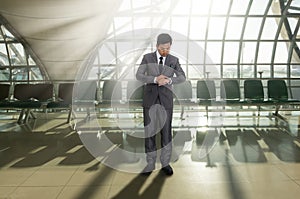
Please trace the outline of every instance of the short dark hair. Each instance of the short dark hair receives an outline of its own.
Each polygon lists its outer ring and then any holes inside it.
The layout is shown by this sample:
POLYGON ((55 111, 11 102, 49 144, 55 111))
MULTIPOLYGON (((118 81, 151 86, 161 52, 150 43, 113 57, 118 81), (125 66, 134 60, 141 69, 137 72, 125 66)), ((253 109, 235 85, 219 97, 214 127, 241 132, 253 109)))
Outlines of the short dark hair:
POLYGON ((157 45, 169 43, 172 44, 172 38, 169 34, 165 33, 162 33, 158 35, 157 40, 157 45))

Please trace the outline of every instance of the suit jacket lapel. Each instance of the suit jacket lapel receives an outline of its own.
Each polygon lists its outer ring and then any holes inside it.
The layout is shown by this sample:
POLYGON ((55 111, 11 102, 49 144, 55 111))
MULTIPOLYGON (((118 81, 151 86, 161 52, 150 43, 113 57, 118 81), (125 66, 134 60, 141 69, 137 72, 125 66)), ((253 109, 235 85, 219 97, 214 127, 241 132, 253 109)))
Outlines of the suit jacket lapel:
POLYGON ((157 56, 156 55, 156 51, 151 55, 153 55, 153 59, 154 63, 158 63, 157 56))
POLYGON ((164 66, 165 64, 165 66, 169 66, 169 60, 170 62, 169 57, 171 56, 167 55, 165 62, 164 66))
POLYGON ((153 60, 151 61, 153 61, 153 65, 157 73, 159 73, 158 63, 156 54, 156 50, 152 55, 154 56, 152 56, 153 60))
POLYGON ((170 57, 168 54, 167 57, 166 57, 163 69, 163 73, 166 69, 166 67, 170 66, 170 57))

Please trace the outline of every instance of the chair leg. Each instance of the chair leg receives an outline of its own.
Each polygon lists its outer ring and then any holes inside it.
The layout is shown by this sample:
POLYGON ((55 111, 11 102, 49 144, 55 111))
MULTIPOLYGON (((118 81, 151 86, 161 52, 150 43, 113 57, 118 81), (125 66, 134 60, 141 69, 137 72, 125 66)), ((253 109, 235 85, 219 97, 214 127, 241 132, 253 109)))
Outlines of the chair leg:
POLYGON ((276 105, 275 111, 274 115, 277 116, 278 116, 279 111, 280 107, 280 105, 276 105))
POLYGON ((183 120, 185 119, 183 117, 184 113, 184 108, 185 107, 181 106, 181 110, 180 119, 183 120))
POLYGON ((25 109, 22 109, 19 115, 19 117, 17 123, 20 124, 22 123, 22 120, 24 115, 25 109))
POLYGON ((25 114, 24 124, 25 123, 27 123, 29 118, 30 112, 32 110, 28 109, 27 110, 25 114))
POLYGON ((86 107, 86 115, 83 120, 86 121, 90 120, 91 118, 90 112, 90 108, 88 107, 86 107))
POLYGON ((29 111, 30 115, 33 119, 37 119, 37 118, 33 111, 29 111))
POLYGON ((72 111, 72 108, 70 107, 67 120, 67 123, 70 123, 72 111))

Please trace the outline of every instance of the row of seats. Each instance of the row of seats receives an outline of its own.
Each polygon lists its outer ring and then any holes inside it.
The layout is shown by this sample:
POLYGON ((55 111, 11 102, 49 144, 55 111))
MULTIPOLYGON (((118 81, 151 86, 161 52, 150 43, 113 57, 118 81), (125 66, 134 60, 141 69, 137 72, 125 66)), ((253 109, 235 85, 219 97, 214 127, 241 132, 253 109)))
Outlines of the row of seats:
POLYGON ((8 84, 0 84, 0 108, 5 109, 20 109, 21 111, 19 116, 18 123, 21 123, 25 114, 24 121, 27 121, 30 115, 33 117, 35 117, 31 110, 32 109, 36 109, 44 107, 45 103, 50 99, 52 99, 53 91, 53 84, 16 84, 13 88, 14 92, 12 97, 10 91, 12 87, 8 84))
POLYGON ((143 93, 143 88, 142 83, 135 81, 128 81, 127 86, 127 94, 130 98, 130 100, 124 100, 122 94, 122 83, 114 80, 108 80, 103 82, 101 100, 98 99, 99 97, 97 81, 82 81, 74 83, 60 83, 56 93, 54 89, 54 85, 50 83, 26 84, 17 84, 13 86, 6 84, 0 84, 0 109, 19 109, 21 110, 18 123, 19 121, 20 123, 24 113, 26 113, 25 120, 27 121, 29 114, 32 109, 69 109, 68 121, 70 120, 72 105, 84 107, 94 106, 103 107, 110 107, 112 103, 115 104, 124 104, 130 101, 131 105, 141 106, 143 93))
MULTIPOLYGON (((241 97, 241 87, 238 80, 234 79, 230 80, 221 80, 220 89, 220 97, 217 97, 217 91, 215 81, 207 79, 205 80, 198 80, 196 86, 196 99, 193 98, 193 90, 191 81, 186 81, 180 84, 175 84, 173 90, 176 101, 180 103, 194 103, 198 105, 214 105, 219 102, 222 104, 226 103, 230 105, 237 104, 266 104, 270 103, 281 104, 286 103, 299 102, 299 100, 289 98, 288 89, 285 81, 281 79, 271 79, 267 81, 267 96, 266 100, 263 85, 261 79, 253 79, 245 80, 243 84, 244 98, 241 97)), ((96 100, 99 106, 107 104, 123 104, 127 102, 136 102, 136 104, 140 106, 143 98, 143 84, 135 80, 123 82, 112 80, 108 80, 103 82, 101 99, 100 100, 96 98, 97 87, 96 83, 91 81, 82 82, 74 90, 78 92, 75 96, 75 101, 96 100), (122 94, 125 89, 125 98, 122 94), (125 83, 125 87, 121 85, 125 83), (81 91, 85 90, 85 92, 81 91)))
MULTIPOLYGON (((58 92, 53 92, 54 88, 53 84, 16 84, 14 87, 13 98, 9 96, 11 87, 9 84, 0 84, 0 108, 19 108, 28 112, 32 109, 42 108, 55 109, 61 108, 66 109, 70 109, 68 120, 70 120, 71 108, 72 104, 78 106, 117 107, 125 104, 130 106, 141 107, 143 95, 143 84, 135 80, 127 81, 125 87, 123 82, 112 80, 105 80, 101 87, 101 95, 99 92, 97 81, 83 81, 75 83, 60 83, 58 86, 58 92), (124 95, 124 89, 126 94, 124 95)), ((270 104, 275 105, 280 105, 284 103, 292 103, 299 102, 299 100, 289 99, 288 90, 284 80, 276 79, 268 80, 267 86, 268 94, 268 98, 264 99, 264 90, 261 80, 258 79, 244 80, 244 99, 241 99, 241 91, 238 80, 222 80, 220 86, 220 100, 217 100, 216 86, 214 80, 197 80, 196 91, 196 101, 193 97, 193 89, 190 80, 183 83, 174 85, 174 95, 177 103, 184 105, 208 106, 215 105, 241 105, 245 104, 260 105, 270 104)))
MULTIPOLYGON (((192 98, 192 87, 191 82, 187 81, 181 84, 174 85, 174 92, 176 96, 178 103, 189 106, 205 106, 207 113, 209 106, 244 106, 257 106, 259 111, 261 106, 275 106, 275 111, 274 115, 280 116, 278 112, 281 106, 288 104, 299 105, 300 100, 296 99, 289 99, 288 89, 285 81, 280 79, 271 79, 267 81, 267 99, 265 96, 263 85, 261 79, 253 79, 245 80, 243 86, 244 94, 244 98, 241 97, 241 87, 239 84, 238 80, 221 80, 220 89, 220 93, 219 98, 217 98, 215 80, 198 80, 196 88, 196 98, 197 98, 195 102, 190 102, 192 98)), ((184 108, 182 110, 181 117, 183 114, 184 108)))
MULTIPOLYGON (((196 88, 196 97, 199 103, 212 102, 218 102, 234 103, 274 103, 297 102, 300 100, 289 99, 288 89, 286 84, 284 80, 278 79, 272 79, 267 81, 267 94, 268 98, 266 100, 265 97, 264 90, 262 82, 260 79, 250 79, 244 81, 244 98, 241 97, 241 87, 239 84, 238 80, 222 80, 220 86, 220 98, 221 99, 217 100, 216 87, 214 80, 198 80, 196 88)), ((187 81, 181 84, 174 85, 174 92, 176 96, 179 100, 185 100, 192 99, 192 86, 190 81, 187 81)))
MULTIPOLYGON (((15 84, 14 89, 13 96, 11 96, 10 91, 11 89, 9 84, 0 84, 0 107, 4 108, 8 107, 25 108, 31 106, 34 108, 38 108, 43 105, 47 105, 47 108, 54 108, 65 107, 73 103, 77 104, 84 103, 94 102, 98 101, 96 104, 105 104, 116 103, 118 102, 123 103, 124 101, 122 94, 122 86, 121 82, 116 81, 112 80, 107 80, 109 81, 104 81, 102 89, 102 96, 100 102, 97 96, 98 88, 96 81, 84 81, 76 83, 63 83, 59 84, 57 96, 55 96, 54 88, 53 84, 15 84)), ((127 84, 127 95, 130 100, 134 101, 138 101, 142 99, 143 91, 143 87, 141 82, 135 81, 129 81, 127 84)))
MULTIPOLYGON (((17 84, 14 86, 13 99, 17 100, 6 100, 13 97, 9 97, 10 85, 8 84, 0 84, 0 106, 4 107, 7 105, 21 108, 29 106, 40 107, 43 103, 47 103, 48 108, 53 107, 64 107, 72 104, 72 99, 76 102, 98 101, 99 104, 104 103, 108 104, 113 103, 123 103, 127 101, 141 101, 143 96, 143 84, 137 81, 127 81, 127 85, 122 87, 122 82, 114 80, 107 80, 103 82, 101 98, 98 100, 98 86, 96 81, 84 81, 76 83, 63 83, 59 84, 57 97, 53 94, 53 84, 17 84), (123 97, 123 87, 126 87, 126 98, 123 97)), ((238 80, 222 80, 220 87, 220 99, 229 103, 234 102, 244 103, 245 102, 290 102, 299 101, 289 99, 288 90, 284 80, 276 79, 268 80, 267 84, 268 94, 268 99, 264 99, 265 95, 261 79, 244 80, 244 99, 241 99, 240 84, 239 86, 238 80)), ((213 101, 217 101, 216 87, 214 80, 198 80, 196 88, 196 98, 200 103, 208 100, 213 101)), ((174 85, 174 95, 176 99, 180 101, 193 101, 192 86, 190 80, 183 83, 174 85)))

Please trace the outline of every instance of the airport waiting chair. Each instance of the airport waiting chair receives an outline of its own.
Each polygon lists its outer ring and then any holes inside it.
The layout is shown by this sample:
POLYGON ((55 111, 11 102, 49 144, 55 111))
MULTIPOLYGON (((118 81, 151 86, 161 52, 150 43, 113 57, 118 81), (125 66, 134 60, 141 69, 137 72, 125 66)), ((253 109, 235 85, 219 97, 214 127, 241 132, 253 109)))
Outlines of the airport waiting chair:
POLYGON ((288 91, 288 89, 285 81, 280 79, 271 79, 267 81, 268 91, 268 97, 269 101, 272 101, 276 106, 275 115, 279 116, 279 114, 278 113, 281 106, 281 105, 286 104, 292 104, 299 103, 300 101, 296 99, 293 99, 289 98, 288 91))
POLYGON ((191 82, 188 80, 178 84, 174 84, 173 88, 173 92, 175 97, 175 102, 176 104, 185 105, 191 105, 192 99, 192 86, 191 82))
POLYGON ((179 105, 181 106, 181 110, 180 119, 184 119, 183 115, 184 115, 185 106, 186 107, 194 106, 196 105, 195 102, 192 101, 192 86, 191 82, 188 80, 178 84, 174 84, 173 88, 173 92, 175 99, 174 105, 179 105))
POLYGON ((102 93, 102 98, 98 105, 101 108, 113 108, 113 107, 121 105, 122 102, 123 104, 122 97, 122 86, 120 81, 114 80, 106 80, 103 82, 102 93))
POLYGON ((293 99, 289 97, 288 90, 286 83, 284 80, 276 79, 271 79, 273 80, 268 80, 267 84, 268 86, 268 96, 269 100, 276 102, 291 103, 295 103, 300 102, 300 100, 296 99, 293 99))
POLYGON ((135 80, 129 80, 128 82, 127 80, 126 95, 126 107, 130 112, 134 113, 134 118, 137 118, 138 116, 139 115, 135 113, 141 112, 141 110, 143 107, 143 101, 144 89, 144 85, 142 82, 135 80))
POLYGON ((239 80, 223 80, 221 81, 221 85, 220 94, 222 101, 229 105, 234 105, 234 104, 238 105, 241 103, 240 92, 240 87, 238 81, 239 80))
POLYGON ((21 112, 19 116, 18 123, 22 123, 22 119, 24 123, 28 121, 29 116, 36 118, 32 111, 32 109, 46 109, 47 103, 49 103, 53 98, 53 84, 49 83, 44 83, 46 84, 16 84, 14 87, 14 95, 15 101, 11 102, 11 106, 15 108, 20 108, 21 112), (24 121, 23 118, 25 112, 25 116, 24 121))
POLYGON ((129 104, 129 107, 132 108, 140 108, 142 107, 143 99, 144 89, 144 85, 142 82, 135 80, 129 80, 127 83, 126 96, 126 100, 129 104))
POLYGON ((269 100, 271 100, 277 102, 287 102, 289 100, 288 91, 286 84, 287 83, 283 80, 277 79, 271 79, 273 80, 268 80, 267 84, 268 86, 268 96, 269 100))
POLYGON ((86 109, 87 114, 84 120, 87 120, 91 118, 90 109, 95 109, 97 102, 97 81, 95 80, 86 80, 82 81, 79 81, 74 84, 73 94, 72 107, 72 111, 74 114, 75 119, 76 117, 76 112, 86 109))
POLYGON ((100 112, 104 113, 105 112, 109 114, 114 113, 115 113, 118 118, 118 108, 123 107, 126 105, 123 99, 122 85, 120 81, 114 80, 105 80, 103 83, 103 85, 101 91, 101 100, 98 102, 97 107, 99 108, 100 112))
POLYGON ((9 99, 10 85, 8 84, 0 84, 0 108, 5 108, 9 107, 9 99))
POLYGON ((47 108, 68 108, 72 103, 73 93, 74 83, 60 83, 58 86, 58 95, 56 100, 52 102, 48 103, 47 108))
POLYGON ((27 107, 34 108, 40 108, 42 104, 48 102, 53 99, 53 84, 16 84, 14 88, 14 98, 18 100, 18 101, 15 105, 19 108, 29 108, 27 107))
POLYGON ((212 80, 198 80, 197 83, 197 100, 199 101, 200 105, 210 105, 216 101, 216 93, 215 82, 212 80))
POLYGON ((217 101, 216 100, 216 91, 215 82, 212 80, 208 80, 208 79, 206 80, 198 80, 197 83, 197 89, 196 91, 197 101, 200 106, 205 106, 206 114, 208 117, 208 107, 214 105, 218 105, 217 101))
POLYGON ((79 106, 81 105, 85 106, 87 105, 91 105, 91 106, 95 105, 97 98, 97 82, 93 80, 88 80, 84 81, 80 81, 75 83, 74 88, 73 95, 74 93, 73 100, 74 98, 73 102, 74 104, 79 106))
POLYGON ((264 97, 264 93, 263 86, 261 80, 245 80, 244 83, 244 95, 245 101, 247 101, 249 103, 261 103, 265 102, 264 97))
POLYGON ((0 84, 0 101, 7 100, 9 96, 10 86, 10 84, 0 84))
POLYGON ((47 105, 47 109, 65 109, 69 110, 67 121, 67 123, 69 123, 71 118, 72 109, 72 105, 73 93, 74 83, 60 83, 58 86, 58 95, 55 101, 49 102, 47 105))
POLYGON ((258 112, 258 114, 260 114, 261 106, 264 105, 272 105, 272 101, 266 100, 264 98, 264 91, 263 87, 262 82, 261 80, 253 79, 249 80, 245 80, 244 83, 244 95, 245 101, 247 104, 248 105, 252 105, 257 106, 258 112))

